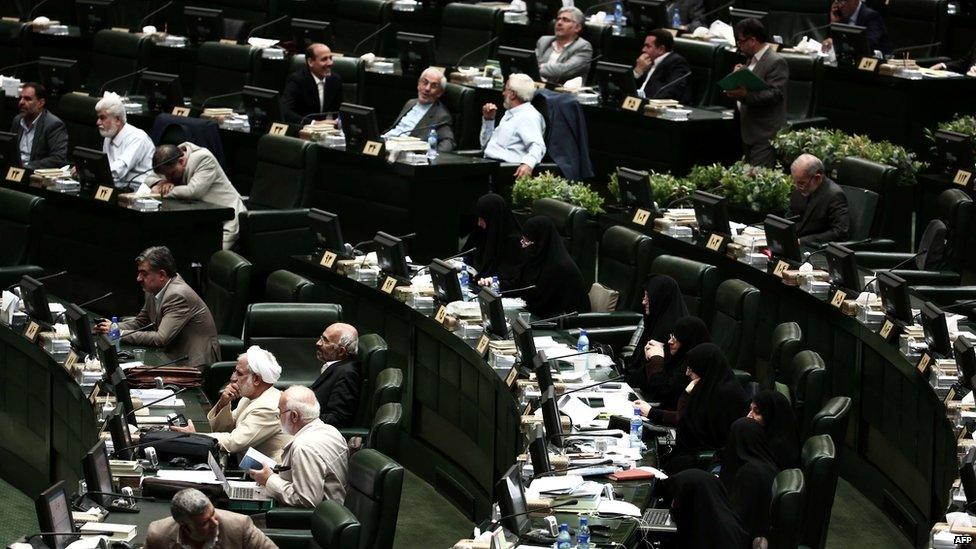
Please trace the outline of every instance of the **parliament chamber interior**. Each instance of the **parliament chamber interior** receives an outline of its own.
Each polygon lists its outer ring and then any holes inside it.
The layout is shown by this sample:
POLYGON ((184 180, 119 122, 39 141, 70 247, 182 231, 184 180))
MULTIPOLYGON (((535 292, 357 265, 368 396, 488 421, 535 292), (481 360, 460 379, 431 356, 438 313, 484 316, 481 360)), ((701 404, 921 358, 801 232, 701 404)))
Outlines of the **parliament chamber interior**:
POLYGON ((426 0, 0 0, 0 86, 0 188, 0 540, 9 547, 254 547, 389 548, 960 547, 976 544, 976 203, 976 2, 968 0, 525 0, 474 3, 426 0))

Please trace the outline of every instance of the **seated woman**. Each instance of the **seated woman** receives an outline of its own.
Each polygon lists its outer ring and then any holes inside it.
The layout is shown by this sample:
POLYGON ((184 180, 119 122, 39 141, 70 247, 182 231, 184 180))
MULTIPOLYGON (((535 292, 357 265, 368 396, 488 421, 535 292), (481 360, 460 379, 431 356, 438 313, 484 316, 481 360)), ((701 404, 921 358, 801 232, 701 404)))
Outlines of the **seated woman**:
POLYGON ((732 423, 727 444, 722 453, 720 479, 729 495, 733 509, 752 539, 767 536, 769 527, 769 514, 772 484, 780 469, 776 465, 766 439, 766 434, 761 424, 745 416, 732 423))
POLYGON ((634 351, 627 365, 627 381, 632 387, 639 388, 647 399, 654 401, 659 400, 650 393, 656 392, 652 386, 655 375, 660 372, 662 363, 666 357, 663 347, 670 337, 674 324, 680 319, 689 315, 678 285, 674 279, 665 275, 652 275, 647 279, 642 301, 643 315, 641 325, 635 333, 636 341, 632 340, 634 351))
POLYGON ((764 427, 767 442, 775 463, 780 470, 787 469, 799 466, 801 447, 797 421, 793 410, 788 399, 781 392, 770 390, 759 392, 753 399, 747 417, 757 422, 764 427))
POLYGON ((581 272, 569 254, 552 220, 543 216, 535 216, 526 221, 522 233, 521 244, 525 253, 525 260, 520 270, 519 276, 511 283, 501 285, 502 290, 532 287, 514 294, 525 299, 527 310, 539 318, 550 317, 571 312, 589 312, 588 292, 581 272))
POLYGON ((743 417, 748 409, 748 399, 743 389, 734 376, 731 368, 719 347, 712 343, 703 343, 688 352, 685 358, 687 373, 691 382, 686 390, 689 394, 687 403, 678 415, 675 448, 666 460, 665 469, 669 474, 697 466, 699 452, 717 451, 725 446, 732 422, 743 417))
POLYGON ((644 397, 659 404, 653 410, 648 403, 641 400, 635 401, 634 405, 641 408, 641 413, 655 423, 671 426, 677 425, 678 417, 678 410, 683 409, 688 400, 688 394, 685 390, 690 381, 686 373, 685 357, 689 351, 699 345, 710 341, 710 335, 703 321, 696 317, 688 316, 677 321, 672 328, 666 352, 657 347, 652 348, 652 357, 647 360, 647 387, 641 389, 644 397))
POLYGON ((497 276, 501 284, 508 284, 517 277, 523 258, 521 243, 521 227, 502 197, 496 194, 490 193, 479 198, 476 204, 477 226, 471 236, 471 242, 476 248, 471 264, 478 273, 479 282, 483 285, 490 285, 492 276, 497 276))
POLYGON ((751 538, 734 511, 729 497, 721 483, 713 474, 704 471, 692 469, 670 476, 663 484, 672 498, 670 513, 677 529, 673 543, 664 546, 678 548, 743 549, 751 547, 751 538))

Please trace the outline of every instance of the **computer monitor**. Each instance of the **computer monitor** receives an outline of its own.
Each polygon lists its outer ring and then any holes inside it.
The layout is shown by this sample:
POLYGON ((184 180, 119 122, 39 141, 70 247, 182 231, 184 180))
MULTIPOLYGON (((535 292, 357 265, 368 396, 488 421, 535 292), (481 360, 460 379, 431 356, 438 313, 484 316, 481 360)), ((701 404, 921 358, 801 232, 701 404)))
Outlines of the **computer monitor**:
POLYGON ((131 449, 132 443, 130 432, 128 428, 128 424, 123 421, 122 415, 116 412, 111 415, 108 420, 108 428, 112 439, 113 447, 113 455, 117 458, 123 460, 132 460, 138 449, 131 449))
POLYGON ((72 348, 83 358, 88 355, 95 356, 97 352, 97 345, 93 331, 93 327, 90 316, 82 309, 75 304, 69 304, 66 308, 65 319, 68 326, 72 348))
MULTIPOLYGON (((72 516, 72 511, 64 481, 59 481, 52 486, 42 492, 35 500, 35 508, 40 531, 65 533, 76 532, 72 516)), ((63 535, 59 536, 49 535, 43 537, 45 545, 51 549, 64 549, 79 538, 79 536, 63 535)))
POLYGON ((921 308, 920 315, 920 320, 923 330, 924 338, 930 354, 934 354, 943 358, 951 356, 952 347, 947 326, 945 313, 936 306, 930 302, 925 302, 921 308))
POLYGON ((775 215, 768 215, 764 221, 764 229, 768 247, 774 257, 786 261, 799 262, 802 260, 802 256, 794 222, 775 215))
POLYGON ((10 167, 21 167, 21 158, 19 148, 18 138, 16 134, 12 132, 0 132, 0 166, 1 174, 5 177, 7 172, 10 167))
POLYGON ((829 272, 831 280, 835 285, 848 290, 854 293, 859 293, 862 287, 860 275, 857 266, 855 253, 848 248, 842 245, 834 243, 828 243, 825 253, 829 272))
POLYGON ((547 437, 551 443, 557 446, 562 446, 565 438, 558 435, 562 435, 562 427, 558 407, 558 401, 555 394, 555 388, 550 386, 542 392, 540 399, 540 405, 543 417, 543 423, 547 437))
POLYGON ((519 362, 523 369, 528 370, 533 366, 533 361, 536 354, 533 331, 531 325, 521 318, 515 318, 512 322, 512 329, 516 350, 519 356, 519 362))
POLYGON ((171 112, 174 107, 181 107, 185 106, 180 79, 179 75, 149 71, 145 71, 141 74, 137 88, 140 94, 145 96, 148 111, 152 113, 171 112))
POLYGON ((406 75, 419 76, 423 71, 434 63, 435 55, 435 37, 432 35, 403 32, 397 32, 396 41, 402 73, 406 75))
POLYGON ((39 57, 38 65, 39 82, 45 87, 50 97, 58 97, 78 89, 80 85, 80 74, 77 60, 46 57, 39 57))
POLYGON ((346 150, 352 152, 362 152, 367 141, 379 141, 380 135, 377 124, 374 108, 348 103, 341 103, 340 108, 340 113, 342 128, 344 132, 346 143, 346 150))
POLYGON ((497 55, 505 82, 511 74, 525 74, 537 82, 541 80, 538 62, 534 51, 504 46, 497 48, 497 55))
POLYGON ((976 161, 972 136, 957 132, 946 130, 937 130, 934 134, 935 143, 933 164, 951 175, 960 169, 973 172, 976 167, 976 161))
POLYGON ((643 209, 652 212, 656 209, 651 192, 648 172, 622 167, 617 167, 617 178, 620 197, 620 203, 623 208, 628 210, 643 209))
MULTIPOLYGON (((87 490, 108 493, 114 492, 108 453, 104 441, 99 440, 87 453, 82 462, 87 490)), ((104 507, 108 507, 113 496, 101 494, 95 495, 88 496, 95 502, 104 507)))
POLYGON ((959 372, 961 384, 969 390, 976 388, 974 381, 976 377, 976 347, 965 336, 958 336, 953 344, 954 358, 959 372))
POLYGON ((743 20, 752 18, 764 22, 768 13, 764 11, 753 10, 737 8, 731 7, 733 8, 729 8, 730 25, 734 27, 736 23, 743 20))
POLYGON ((725 235, 731 235, 726 197, 703 191, 695 190, 691 197, 700 234, 708 234, 713 233, 725 235))
POLYGON ((114 179, 110 167, 107 155, 103 151, 82 147, 75 147, 72 152, 72 159, 77 171, 77 178, 81 185, 82 195, 93 196, 98 186, 114 187, 114 179))
POLYGON ((338 215, 327 211, 313 208, 309 210, 308 217, 309 226, 316 237, 316 255, 321 256, 326 250, 331 251, 340 256, 345 257, 349 255, 346 251, 345 246, 345 241, 342 235, 338 215))
POLYGON ((638 96, 632 68, 627 65, 598 61, 596 65, 596 79, 598 83, 602 105, 619 108, 626 97, 631 96, 638 96))
POLYGON ((525 4, 527 16, 531 24, 546 26, 553 22, 559 9, 563 8, 563 2, 560 0, 526 0, 525 4))
POLYGON ((440 303, 449 303, 463 300, 462 290, 456 269, 448 262, 435 258, 429 266, 435 297, 440 303))
POLYGON ((542 352, 537 352, 532 358, 532 370, 535 374, 539 390, 543 392, 552 387, 554 383, 552 375, 552 367, 549 360, 546 360, 542 352))
POLYGON ((111 341, 107 335, 103 335, 96 338, 96 343, 98 350, 99 359, 106 379, 110 379, 119 368, 118 355, 115 346, 111 341))
POLYGON ((906 280, 892 273, 885 271, 880 271, 877 276, 880 296, 886 315, 907 325, 913 325, 913 317, 907 288, 908 286, 906 280))
POLYGON ((667 4, 666 0, 630 0, 626 3, 630 11, 630 15, 629 20, 634 28, 635 35, 642 44, 646 35, 653 29, 669 27, 671 23, 668 17, 667 4))
POLYGON ((114 390, 117 405, 121 410, 123 420, 132 425, 138 426, 138 424, 132 402, 130 390, 126 377, 122 369, 118 369, 110 376, 110 382, 114 390))
POLYGON ((531 521, 528 515, 524 490, 521 481, 521 463, 515 463, 507 471, 504 477, 496 483, 496 492, 499 498, 498 502, 500 516, 505 517, 501 522, 503 527, 516 536, 521 536, 529 532, 531 525, 531 521))
POLYGON ((485 332, 501 339, 508 339, 508 329, 504 313, 502 297, 489 288, 483 288, 478 295, 478 299, 485 332))
POLYGON ((190 42, 196 44, 211 41, 217 41, 223 37, 223 17, 222 10, 191 6, 186 6, 183 13, 186 30, 186 35, 190 42))
POLYGON ((54 324, 54 319, 51 312, 44 284, 30 276, 24 275, 21 280, 19 285, 21 293, 21 297, 26 313, 31 319, 50 326, 54 324))
POLYGON ((834 52, 839 65, 857 65, 862 57, 874 57, 874 52, 870 49, 865 32, 865 27, 839 23, 832 23, 828 35, 832 40, 834 52))
POLYGON ((76 0, 75 5, 78 27, 83 35, 92 35, 100 30, 110 28, 115 26, 114 19, 112 11, 114 0, 76 0))
POLYGON ((976 471, 972 462, 961 465, 959 472, 960 482, 964 493, 967 509, 972 503, 976 502, 976 471))
POLYGON ((409 278, 409 271, 406 260, 406 255, 402 239, 384 232, 380 231, 375 235, 373 240, 378 264, 381 270, 385 273, 392 276, 402 278, 409 278))
POLYGON ((242 89, 241 96, 245 111, 247 115, 251 132, 263 134, 268 132, 272 124, 282 120, 278 91, 246 85, 242 89))
POLYGON ((295 47, 299 53, 303 53, 311 43, 321 43, 333 49, 334 41, 334 36, 330 22, 308 19, 295 18, 291 20, 291 31, 295 47))

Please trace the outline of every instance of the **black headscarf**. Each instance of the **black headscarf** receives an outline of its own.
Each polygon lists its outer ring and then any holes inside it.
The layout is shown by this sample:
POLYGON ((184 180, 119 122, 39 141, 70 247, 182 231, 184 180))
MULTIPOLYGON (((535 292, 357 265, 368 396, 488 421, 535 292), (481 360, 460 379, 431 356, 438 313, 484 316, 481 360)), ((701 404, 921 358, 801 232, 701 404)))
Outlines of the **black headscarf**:
POLYGON ((800 439, 798 431, 798 424, 792 407, 789 401, 782 393, 772 390, 768 390, 758 393, 753 399, 764 421, 767 441, 777 467, 782 470, 795 467, 799 464, 800 450, 800 439))
POLYGON ((722 453, 721 471, 720 478, 728 492, 734 509, 741 522, 745 526, 751 537, 765 536, 768 531, 772 484, 779 470, 767 443, 764 426, 749 418, 743 417, 734 422, 730 430, 728 443, 722 453))
POLYGON ((671 515, 677 527, 675 547, 687 548, 744 549, 751 546, 751 539, 735 513, 728 495, 719 480, 712 474, 701 470, 689 469, 671 476, 664 484, 673 496, 671 510, 671 515))
POLYGON ((581 272, 569 254, 552 220, 543 216, 535 216, 526 221, 522 233, 532 244, 525 249, 525 260, 522 266, 520 275, 514 286, 518 288, 535 284, 533 289, 518 293, 525 299, 528 311, 539 317, 549 317, 570 312, 589 312, 588 292, 581 272))
POLYGON ((496 194, 490 193, 478 198, 475 209, 476 216, 485 221, 486 227, 482 229, 476 226, 472 233, 472 242, 477 249, 471 263, 477 271, 479 277, 497 276, 502 280, 509 281, 516 276, 523 257, 520 241, 521 237, 521 227, 502 197, 496 194))
POLYGON ((692 451, 717 450, 725 446, 732 422, 746 415, 749 401, 743 389, 734 376, 733 372, 720 348, 712 343, 702 343, 686 353, 684 363, 701 378, 691 392, 686 406, 678 422, 676 445, 682 451, 687 452, 692 451))
POLYGON ((652 339, 666 344, 672 332, 673 325, 680 319, 689 315, 678 284, 674 279, 666 275, 651 275, 646 282, 645 289, 649 302, 649 312, 643 315, 643 333, 639 348, 642 349, 647 342, 652 339))

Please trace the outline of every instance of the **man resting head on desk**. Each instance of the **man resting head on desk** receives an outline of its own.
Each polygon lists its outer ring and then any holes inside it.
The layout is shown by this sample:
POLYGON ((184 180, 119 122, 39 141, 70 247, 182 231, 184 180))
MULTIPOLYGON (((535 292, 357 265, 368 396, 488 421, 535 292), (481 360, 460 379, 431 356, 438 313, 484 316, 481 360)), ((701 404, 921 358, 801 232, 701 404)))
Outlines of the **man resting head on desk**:
POLYGON ((382 135, 383 138, 410 136, 427 141, 431 129, 435 130, 437 135, 437 151, 448 152, 455 149, 455 141, 451 124, 452 120, 450 112, 439 100, 445 91, 446 79, 442 70, 429 67, 420 74, 417 86, 417 98, 408 100, 391 128, 382 135))
MULTIPOLYGON (((188 356, 188 366, 201 367, 208 366, 219 359, 219 350, 216 327, 211 312, 203 300, 182 278, 176 271, 176 261, 169 249, 163 245, 146 249, 136 258, 137 268, 137 280, 144 293, 144 305, 135 318, 118 323, 124 341, 129 344, 162 348, 169 359, 188 356), (150 329, 138 330, 149 325, 150 329)), ((107 320, 102 320, 93 328, 96 334, 108 333, 111 323, 107 320)))
POLYGON ((834 241, 842 241, 848 238, 850 224, 847 200, 842 188, 825 176, 823 162, 813 154, 802 154, 791 164, 791 176, 794 183, 794 188, 790 201, 790 215, 798 218, 796 228, 800 244, 810 246, 815 246, 834 241))
POLYGON ((149 525, 145 545, 145 549, 183 549, 187 548, 200 549, 273 549, 277 547, 264 533, 255 526, 250 517, 228 511, 215 509, 205 494, 193 488, 188 488, 178 492, 173 496, 171 506, 171 517, 154 521, 149 525))
POLYGON ((483 104, 483 119, 480 142, 484 149, 485 158, 518 164, 515 174, 515 178, 531 175, 534 168, 542 159, 546 152, 544 137, 545 123, 543 117, 530 102, 535 94, 535 83, 525 74, 511 74, 503 90, 503 105, 506 111, 496 129, 495 124, 497 105, 490 103, 483 104))
POLYGON ((157 147, 152 160, 155 171, 147 176, 145 183, 165 197, 180 199, 197 200, 231 208, 235 211, 235 217, 223 224, 223 249, 230 249, 237 240, 239 229, 238 214, 246 210, 242 198, 230 181, 212 153, 207 149, 185 141, 180 145, 164 144, 157 147))

